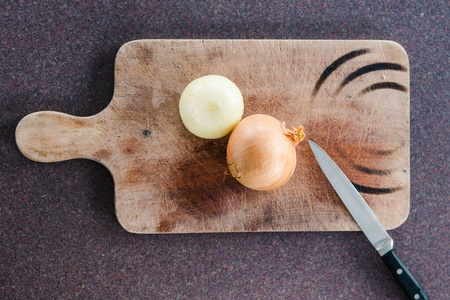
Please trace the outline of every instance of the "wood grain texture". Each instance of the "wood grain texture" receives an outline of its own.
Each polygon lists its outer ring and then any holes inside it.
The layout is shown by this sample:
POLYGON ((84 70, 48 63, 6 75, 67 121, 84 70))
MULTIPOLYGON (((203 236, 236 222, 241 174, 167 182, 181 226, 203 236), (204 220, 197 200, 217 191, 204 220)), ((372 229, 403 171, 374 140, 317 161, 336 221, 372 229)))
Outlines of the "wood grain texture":
POLYGON ((178 113, 178 101, 183 90, 189 82, 204 75, 215 74, 229 78, 242 90, 245 106, 244 117, 256 113, 268 114, 291 126, 304 125, 307 139, 313 139, 333 158, 359 190, 387 229, 395 228, 405 221, 409 213, 410 197, 409 62, 404 49, 396 43, 387 41, 239 40, 136 40, 123 45, 116 55, 114 96, 109 106, 95 116, 76 117, 56 112, 39 112, 27 116, 17 125, 16 136, 17 144, 24 155, 36 161, 49 162, 78 158, 92 159, 105 165, 111 171, 115 185, 115 206, 118 220, 127 231, 138 233, 240 232, 251 231, 342 231, 359 229, 322 173, 306 141, 297 145, 297 168, 289 182, 277 190, 266 192, 247 189, 226 173, 226 137, 216 140, 201 139, 189 133, 183 125, 178 113))

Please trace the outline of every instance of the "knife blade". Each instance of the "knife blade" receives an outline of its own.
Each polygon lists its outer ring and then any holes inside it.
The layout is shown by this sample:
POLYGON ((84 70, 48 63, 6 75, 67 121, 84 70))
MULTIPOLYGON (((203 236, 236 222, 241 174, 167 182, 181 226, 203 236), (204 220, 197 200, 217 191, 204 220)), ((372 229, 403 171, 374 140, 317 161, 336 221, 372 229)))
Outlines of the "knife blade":
POLYGON ((369 241, 378 252, 385 263, 394 276, 400 283, 403 288, 410 298, 415 300, 422 299, 428 299, 424 292, 415 279, 393 251, 393 240, 387 232, 370 207, 347 177, 331 158, 327 155, 325 151, 310 139, 308 142, 319 165, 326 177, 358 225, 369 241))

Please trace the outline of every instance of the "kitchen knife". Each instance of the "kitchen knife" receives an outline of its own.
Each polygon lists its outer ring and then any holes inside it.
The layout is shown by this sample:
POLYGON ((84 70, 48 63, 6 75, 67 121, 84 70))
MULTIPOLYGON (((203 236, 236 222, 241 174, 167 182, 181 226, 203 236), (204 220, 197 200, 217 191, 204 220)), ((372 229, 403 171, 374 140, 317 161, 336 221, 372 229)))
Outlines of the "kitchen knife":
POLYGON ((329 156, 313 141, 309 140, 310 146, 319 165, 336 192, 347 208, 348 210, 370 242, 375 248, 392 273, 399 281, 403 288, 411 299, 427 299, 422 289, 412 275, 396 255, 393 250, 393 241, 369 206, 351 182, 329 156))

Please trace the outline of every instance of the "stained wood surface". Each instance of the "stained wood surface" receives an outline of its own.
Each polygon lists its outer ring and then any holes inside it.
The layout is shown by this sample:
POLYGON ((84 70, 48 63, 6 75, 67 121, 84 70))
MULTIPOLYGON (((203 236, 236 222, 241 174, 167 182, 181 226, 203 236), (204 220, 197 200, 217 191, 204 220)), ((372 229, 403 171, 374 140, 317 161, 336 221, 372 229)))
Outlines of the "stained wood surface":
POLYGON ((76 158, 92 159, 106 166, 114 177, 116 214, 119 222, 128 231, 138 233, 161 233, 275 231, 344 231, 360 230, 318 167, 306 139, 314 140, 332 157, 355 185, 387 229, 392 229, 402 224, 408 216, 410 201, 409 63, 406 52, 399 44, 388 41, 238 40, 136 40, 123 45, 117 53, 115 68, 115 87, 113 99, 108 107, 94 116, 77 117, 58 112, 36 112, 25 117, 17 126, 16 138, 20 151, 30 159, 42 162, 52 162, 76 158), (217 140, 201 139, 188 132, 181 122, 178 111, 178 101, 183 90, 193 79, 210 74, 222 75, 234 81, 243 93, 245 106, 244 117, 256 113, 268 114, 291 126, 304 125, 307 138, 297 146, 297 167, 290 181, 275 191, 253 191, 241 185, 226 173, 226 148, 228 136, 217 140))

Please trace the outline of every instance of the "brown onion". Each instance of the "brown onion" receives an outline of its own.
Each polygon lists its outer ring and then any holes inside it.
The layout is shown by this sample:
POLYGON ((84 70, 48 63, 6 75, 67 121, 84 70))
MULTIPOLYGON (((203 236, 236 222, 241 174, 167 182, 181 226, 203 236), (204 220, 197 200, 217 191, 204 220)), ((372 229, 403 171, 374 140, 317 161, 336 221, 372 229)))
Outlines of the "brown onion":
POLYGON ((295 147, 304 137, 303 127, 294 128, 291 130, 287 129, 284 124, 275 118, 267 115, 259 114, 254 114, 245 118, 235 127, 230 136, 227 147, 227 163, 232 176, 237 179, 240 183, 249 188, 257 190, 270 190, 278 188, 287 182, 294 172, 296 165, 296 154, 295 147))

